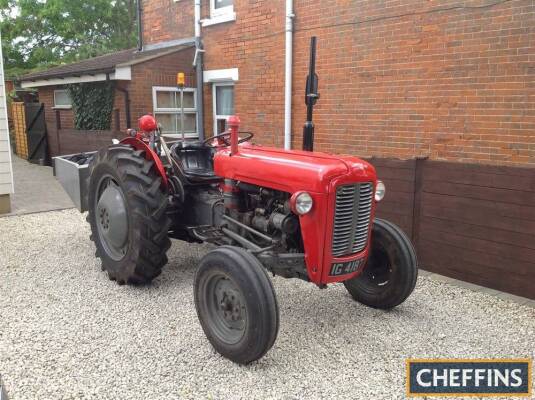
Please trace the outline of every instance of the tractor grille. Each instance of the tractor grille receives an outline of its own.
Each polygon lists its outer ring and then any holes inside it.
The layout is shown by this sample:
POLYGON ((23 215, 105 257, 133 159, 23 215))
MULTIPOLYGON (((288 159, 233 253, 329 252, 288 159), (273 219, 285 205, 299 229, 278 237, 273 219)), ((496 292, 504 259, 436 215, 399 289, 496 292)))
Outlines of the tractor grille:
POLYGON ((373 183, 361 183, 363 184, 344 185, 337 188, 332 248, 332 255, 336 257, 354 254, 364 250, 368 242, 368 233, 370 222, 373 197, 373 183))

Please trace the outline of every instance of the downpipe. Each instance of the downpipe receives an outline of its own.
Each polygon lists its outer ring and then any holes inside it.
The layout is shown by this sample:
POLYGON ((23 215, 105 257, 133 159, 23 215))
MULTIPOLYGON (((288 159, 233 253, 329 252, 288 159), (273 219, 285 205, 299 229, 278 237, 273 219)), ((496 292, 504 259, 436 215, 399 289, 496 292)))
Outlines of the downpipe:
POLYGON ((137 22, 138 45, 138 50, 139 52, 143 51, 143 36, 142 15, 142 8, 141 1, 143 0, 137 0, 136 4, 137 22))
POLYGON ((203 66, 203 56, 205 51, 203 48, 201 32, 201 0, 194 0, 194 21, 195 43, 195 56, 193 64, 196 70, 196 81, 197 103, 197 115, 196 120, 199 139, 201 141, 205 140, 204 127, 204 89, 203 66))
POLYGON ((293 21, 295 17, 293 7, 293 0, 286 0, 285 44, 285 115, 284 147, 288 151, 291 149, 292 132, 291 134, 292 126, 292 87, 293 53, 293 21))
POLYGON ((125 106, 125 110, 126 128, 129 129, 131 128, 131 104, 130 95, 128 89, 120 88, 122 87, 117 86, 116 89, 121 92, 123 93, 124 97, 125 106))

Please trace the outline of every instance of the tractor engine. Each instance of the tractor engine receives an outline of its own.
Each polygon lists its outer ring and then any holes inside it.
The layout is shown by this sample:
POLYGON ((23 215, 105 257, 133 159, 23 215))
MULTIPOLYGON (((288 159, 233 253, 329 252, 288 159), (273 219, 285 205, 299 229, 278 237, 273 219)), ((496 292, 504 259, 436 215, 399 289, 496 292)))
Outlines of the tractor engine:
POLYGON ((224 203, 226 214, 223 218, 223 225, 227 225, 227 229, 256 245, 260 249, 272 250, 278 253, 303 253, 303 248, 299 220, 297 216, 290 210, 290 195, 287 193, 233 180, 226 180, 223 188, 224 196, 224 203))

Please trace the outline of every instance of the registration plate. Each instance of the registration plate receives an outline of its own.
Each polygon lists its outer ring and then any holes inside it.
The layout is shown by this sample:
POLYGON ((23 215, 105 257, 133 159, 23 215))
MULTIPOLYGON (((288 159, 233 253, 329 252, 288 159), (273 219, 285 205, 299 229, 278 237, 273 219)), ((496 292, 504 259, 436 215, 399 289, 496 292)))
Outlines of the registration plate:
POLYGON ((331 269, 330 276, 339 276, 343 275, 350 274, 357 272, 364 261, 363 259, 357 259, 359 260, 354 260, 346 262, 340 263, 333 263, 331 269))

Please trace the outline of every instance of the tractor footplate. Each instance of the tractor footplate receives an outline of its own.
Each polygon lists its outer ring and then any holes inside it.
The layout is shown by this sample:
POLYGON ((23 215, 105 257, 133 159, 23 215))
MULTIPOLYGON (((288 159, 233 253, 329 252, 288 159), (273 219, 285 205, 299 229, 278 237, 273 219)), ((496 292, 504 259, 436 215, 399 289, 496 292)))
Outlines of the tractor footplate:
POLYGON ((202 226, 200 227, 189 227, 188 232, 194 237, 204 242, 218 242, 225 238, 225 236, 219 228, 215 228, 211 226, 202 226))

